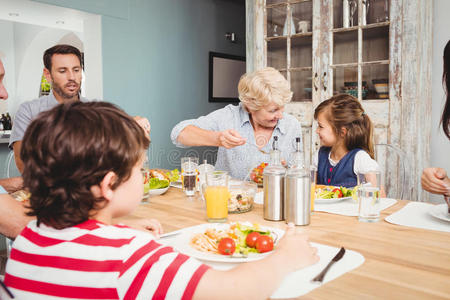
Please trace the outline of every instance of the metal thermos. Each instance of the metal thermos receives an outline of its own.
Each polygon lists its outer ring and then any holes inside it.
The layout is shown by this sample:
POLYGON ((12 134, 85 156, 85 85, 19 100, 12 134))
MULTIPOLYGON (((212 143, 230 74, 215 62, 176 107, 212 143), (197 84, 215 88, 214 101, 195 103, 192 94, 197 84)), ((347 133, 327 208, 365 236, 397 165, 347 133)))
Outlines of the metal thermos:
POLYGON ((284 220, 284 186, 285 168, 281 164, 281 153, 278 149, 278 137, 274 135, 274 139, 271 153, 271 160, 268 166, 264 169, 263 176, 264 205, 264 211, 263 213, 264 219, 272 221, 279 221, 284 220))
POLYGON ((309 174, 303 170, 299 170, 296 172, 288 172, 285 179, 285 219, 286 223, 293 223, 296 225, 309 225, 310 221, 310 207, 311 203, 310 199, 311 187, 311 182, 309 174))

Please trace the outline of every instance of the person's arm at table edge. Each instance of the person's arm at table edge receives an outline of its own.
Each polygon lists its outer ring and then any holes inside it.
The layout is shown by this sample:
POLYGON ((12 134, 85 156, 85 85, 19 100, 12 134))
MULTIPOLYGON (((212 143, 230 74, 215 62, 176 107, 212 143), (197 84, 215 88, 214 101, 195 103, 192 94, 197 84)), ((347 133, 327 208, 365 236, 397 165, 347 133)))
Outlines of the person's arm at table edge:
POLYGON ((16 166, 20 173, 22 173, 24 168, 23 163, 20 157, 20 155, 21 145, 22 141, 17 141, 13 143, 12 147, 13 147, 15 163, 16 163, 16 166))
POLYGON ((15 238, 23 229, 27 224, 30 221, 35 217, 26 216, 26 209, 22 203, 16 200, 8 194, 0 194, 0 232, 1 234, 11 238, 15 238))
POLYGON ((22 177, 12 177, 10 178, 4 178, 0 179, 0 186, 2 186, 7 192, 11 193, 19 190, 23 188, 23 181, 22 177))

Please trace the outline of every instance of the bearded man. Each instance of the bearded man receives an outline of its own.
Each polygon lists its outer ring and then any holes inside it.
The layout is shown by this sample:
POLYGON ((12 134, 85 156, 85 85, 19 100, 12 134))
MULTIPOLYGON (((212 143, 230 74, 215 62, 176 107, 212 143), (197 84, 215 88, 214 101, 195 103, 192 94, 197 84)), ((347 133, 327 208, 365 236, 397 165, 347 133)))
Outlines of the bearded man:
MULTIPOLYGON (((50 94, 31 101, 25 102, 21 104, 15 116, 9 143, 9 147, 14 150, 14 156, 17 168, 22 174, 23 170, 23 164, 20 158, 20 152, 22 140, 26 129, 33 119, 37 117, 40 112, 49 110, 58 104, 70 101, 89 101, 88 99, 81 97, 80 92, 82 77, 82 65, 81 52, 74 46, 63 44, 58 44, 46 50, 43 55, 44 69, 44 75, 48 82, 51 83, 52 89, 50 94)), ((135 119, 142 127, 149 137, 150 129, 150 124, 147 119, 136 116, 135 119)))

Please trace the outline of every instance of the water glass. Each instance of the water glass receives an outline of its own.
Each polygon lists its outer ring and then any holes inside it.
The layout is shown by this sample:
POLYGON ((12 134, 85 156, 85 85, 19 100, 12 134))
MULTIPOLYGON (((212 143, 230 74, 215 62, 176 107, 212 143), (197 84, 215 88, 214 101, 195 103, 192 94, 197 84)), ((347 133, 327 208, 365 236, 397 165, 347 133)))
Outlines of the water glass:
POLYGON ((203 193, 206 203, 206 213, 208 222, 226 222, 228 215, 228 202, 230 195, 228 187, 228 177, 227 172, 223 171, 214 171, 206 174, 206 183, 202 187, 203 193))
POLYGON ((314 207, 316 191, 317 177, 317 169, 315 166, 311 166, 310 170, 311 182, 311 206, 310 204, 311 214, 314 210, 314 207))
POLYGON ((380 171, 370 171, 372 172, 357 173, 358 183, 358 200, 359 204, 358 217, 359 221, 364 222, 378 222, 380 217, 380 192, 382 185, 382 179, 380 171))
POLYGON ((194 196, 196 190, 196 186, 198 171, 198 161, 199 163, 198 157, 181 157, 181 174, 182 186, 183 190, 187 196, 194 196))

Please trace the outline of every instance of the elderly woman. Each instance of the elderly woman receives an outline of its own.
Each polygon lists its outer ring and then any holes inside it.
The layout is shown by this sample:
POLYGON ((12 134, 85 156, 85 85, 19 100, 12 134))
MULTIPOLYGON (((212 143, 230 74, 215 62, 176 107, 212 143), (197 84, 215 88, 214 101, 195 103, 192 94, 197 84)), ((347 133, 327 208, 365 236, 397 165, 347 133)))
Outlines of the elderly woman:
POLYGON ((272 148, 274 136, 278 136, 278 147, 284 159, 288 158, 290 153, 294 150, 294 141, 296 137, 301 137, 301 126, 298 120, 284 112, 284 107, 293 97, 287 81, 275 68, 265 68, 242 76, 238 84, 239 98, 241 102, 239 105, 229 105, 200 118, 182 121, 173 128, 171 135, 172 142, 178 147, 197 146, 214 146, 219 147, 215 169, 227 171, 233 178, 244 179, 251 169, 261 162, 268 162, 270 158, 267 154, 272 148))

